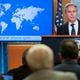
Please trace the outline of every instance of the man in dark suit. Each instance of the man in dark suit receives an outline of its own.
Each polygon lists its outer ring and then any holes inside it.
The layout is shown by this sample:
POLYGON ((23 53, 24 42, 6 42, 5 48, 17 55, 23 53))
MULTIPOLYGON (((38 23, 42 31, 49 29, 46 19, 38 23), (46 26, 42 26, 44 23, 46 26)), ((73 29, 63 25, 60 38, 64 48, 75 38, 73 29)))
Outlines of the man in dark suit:
POLYGON ((7 75, 12 75, 13 76, 13 80, 21 80, 32 73, 32 72, 27 63, 26 58, 27 53, 29 49, 26 49, 23 54, 22 57, 22 65, 17 68, 9 70, 7 73, 7 75))
POLYGON ((63 63, 56 66, 55 66, 54 70, 68 72, 73 72, 77 75, 78 79, 79 80, 80 80, 80 64, 79 66, 77 62, 78 54, 78 48, 77 44, 74 40, 70 40, 66 39, 67 40, 63 40, 61 43, 60 49, 60 53, 62 60, 63 63))
POLYGON ((67 3, 65 6, 65 13, 67 17, 68 22, 67 22, 61 26, 57 28, 57 35, 79 35, 80 33, 80 22, 77 18, 77 6, 75 4, 71 3, 67 3))

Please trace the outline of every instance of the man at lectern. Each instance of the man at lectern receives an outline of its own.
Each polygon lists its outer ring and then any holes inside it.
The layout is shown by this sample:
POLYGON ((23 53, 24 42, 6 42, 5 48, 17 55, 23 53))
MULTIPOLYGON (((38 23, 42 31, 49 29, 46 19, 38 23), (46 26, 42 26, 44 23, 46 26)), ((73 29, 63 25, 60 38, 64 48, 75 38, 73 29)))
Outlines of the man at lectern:
POLYGON ((60 27, 58 28, 57 29, 57 35, 80 35, 80 22, 77 18, 77 6, 75 4, 71 3, 67 3, 65 6, 64 11, 65 9, 65 13, 67 17, 67 19, 68 21, 60 27))

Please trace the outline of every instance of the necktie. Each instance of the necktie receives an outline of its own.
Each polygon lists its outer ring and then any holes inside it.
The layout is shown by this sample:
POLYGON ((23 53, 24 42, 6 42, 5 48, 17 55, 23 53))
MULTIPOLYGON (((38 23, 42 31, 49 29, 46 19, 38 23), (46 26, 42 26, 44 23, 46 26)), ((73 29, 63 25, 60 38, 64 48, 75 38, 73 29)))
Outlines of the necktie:
POLYGON ((75 35, 75 33, 74 24, 71 24, 72 28, 71 33, 71 35, 75 35))

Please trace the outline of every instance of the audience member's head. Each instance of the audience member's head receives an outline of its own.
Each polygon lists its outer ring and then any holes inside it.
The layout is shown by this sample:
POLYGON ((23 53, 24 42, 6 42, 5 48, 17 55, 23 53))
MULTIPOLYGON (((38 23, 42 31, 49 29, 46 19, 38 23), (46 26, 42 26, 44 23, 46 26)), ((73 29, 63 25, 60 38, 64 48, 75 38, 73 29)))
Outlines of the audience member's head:
POLYGON ((53 66, 53 52, 50 47, 46 46, 48 45, 41 44, 37 44, 33 46, 29 49, 27 56, 26 57, 26 58, 30 67, 33 71, 44 69, 51 69, 53 66))
POLYGON ((61 43, 60 47, 60 51, 62 59, 77 59, 78 57, 78 48, 77 43, 73 40, 68 39, 70 40, 68 40, 67 38, 65 41, 64 39, 61 43))

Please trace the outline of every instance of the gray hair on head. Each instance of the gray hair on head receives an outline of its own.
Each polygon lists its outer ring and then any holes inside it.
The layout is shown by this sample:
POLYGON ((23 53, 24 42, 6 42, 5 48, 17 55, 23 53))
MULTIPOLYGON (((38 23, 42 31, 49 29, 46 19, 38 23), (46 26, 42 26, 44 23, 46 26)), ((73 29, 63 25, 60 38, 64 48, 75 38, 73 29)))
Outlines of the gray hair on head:
POLYGON ((44 44, 37 44, 35 45, 34 45, 29 49, 28 54, 26 57, 27 60, 29 65, 33 70, 37 70, 42 69, 52 68, 53 64, 53 59, 54 55, 52 49, 46 45, 44 44))
POLYGON ((65 12, 66 12, 68 7, 70 6, 74 6, 76 9, 77 11, 77 5, 73 3, 67 3, 64 7, 65 12))

